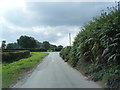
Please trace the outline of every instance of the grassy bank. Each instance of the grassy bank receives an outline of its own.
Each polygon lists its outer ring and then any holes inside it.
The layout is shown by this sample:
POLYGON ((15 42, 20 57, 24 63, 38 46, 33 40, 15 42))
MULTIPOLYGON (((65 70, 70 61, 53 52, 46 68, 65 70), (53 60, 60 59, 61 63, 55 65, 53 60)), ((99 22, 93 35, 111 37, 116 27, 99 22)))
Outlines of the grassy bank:
POLYGON ((8 87, 17 80, 19 76, 23 73, 24 73, 25 70, 30 70, 30 68, 32 68, 37 65, 39 61, 47 55, 48 55, 48 53, 34 52, 32 52, 31 55, 31 57, 23 59, 20 60, 12 63, 4 64, 2 66, 2 77, 3 75, 2 80, 2 88, 7 88, 8 87))
POLYGON ((0 90, 2 87, 2 65, 0 61, 0 90))

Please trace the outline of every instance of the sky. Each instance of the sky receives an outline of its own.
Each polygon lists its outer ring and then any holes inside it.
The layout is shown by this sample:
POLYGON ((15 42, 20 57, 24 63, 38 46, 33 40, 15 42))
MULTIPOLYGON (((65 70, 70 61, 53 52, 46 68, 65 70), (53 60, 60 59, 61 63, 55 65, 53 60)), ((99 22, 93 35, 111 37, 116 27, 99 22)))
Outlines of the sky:
POLYGON ((45 41, 49 41, 51 44, 67 46, 69 45, 69 41, 68 34, 71 33, 72 42, 73 42, 75 37, 80 31, 82 26, 83 26, 89 22, 94 17, 99 16, 101 11, 104 10, 106 10, 110 5, 110 7, 115 5, 115 2, 17 2, 13 1, 15 2, 7 2, 9 3, 3 2, 4 3, 0 5, 0 32, 2 32, 1 35, 0 40, 6 40, 7 43, 16 42, 16 41, 21 35, 25 35, 33 37, 37 40, 41 42, 45 41))

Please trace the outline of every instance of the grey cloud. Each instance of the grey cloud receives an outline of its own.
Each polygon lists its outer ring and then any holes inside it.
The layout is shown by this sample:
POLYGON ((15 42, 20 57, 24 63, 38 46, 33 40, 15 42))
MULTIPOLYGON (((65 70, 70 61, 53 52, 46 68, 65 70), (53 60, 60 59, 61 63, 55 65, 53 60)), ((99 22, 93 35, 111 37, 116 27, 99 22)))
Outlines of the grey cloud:
POLYGON ((41 25, 45 26, 46 25, 56 26, 63 25, 76 25, 80 26, 92 19, 93 16, 99 15, 100 11, 108 6, 113 3, 104 3, 106 2, 101 3, 95 2, 97 3, 77 3, 79 2, 73 3, 74 2, 70 3, 54 3, 48 2, 50 3, 43 3, 37 2, 33 3, 34 2, 30 3, 26 3, 26 12, 23 10, 19 8, 17 8, 9 10, 5 13, 4 14, 4 19, 5 17, 8 21, 20 26, 27 27, 37 26, 41 25))
POLYGON ((3 29, 2 38, 4 38, 8 41, 6 42, 15 42, 17 38, 18 38, 22 35, 27 35, 31 36, 40 41, 46 41, 44 40, 54 43, 60 43, 65 45, 67 42, 68 33, 70 33, 73 35, 75 35, 79 30, 78 28, 82 26, 90 20, 91 20, 93 16, 95 16, 99 15, 102 9, 106 9, 107 6, 112 6, 113 4, 113 2, 105 3, 106 2, 102 3, 77 3, 79 2, 73 3, 55 3, 49 2, 51 3, 26 3, 26 8, 25 10, 21 8, 13 8, 6 11, 5 12, 2 16, 8 23, 8 24, 13 25, 14 29, 18 29, 15 27, 19 27, 23 30, 14 30, 8 27, 6 23, 4 24, 3 29), (53 28, 53 30, 48 31, 47 30, 48 34, 45 34, 45 31, 48 29, 44 29, 44 32, 36 32, 32 31, 32 28, 35 27, 43 27, 41 26, 45 27, 49 26, 53 28), (63 35, 61 36, 57 36, 57 33, 61 33, 63 35), (29 29, 31 30, 26 30, 29 29), (25 31, 24 29, 25 27, 25 31))
POLYGON ((72 35, 79 31, 79 28, 76 26, 61 26, 51 27, 51 29, 47 30, 47 28, 44 29, 44 31, 39 31, 35 32, 31 30, 28 31, 27 29, 27 31, 15 30, 12 29, 7 27, 7 26, 4 25, 3 28, 4 26, 3 37, 1 38, 5 38, 7 41, 14 42, 15 42, 17 38, 18 38, 22 35, 27 35, 31 36, 35 38, 41 42, 44 41, 48 41, 53 43, 58 41, 57 40, 61 39, 59 38, 65 38, 63 37, 68 36, 68 33, 72 33, 72 35), (44 32, 48 32, 48 34, 44 34, 44 32), (9 39, 8 37, 8 33, 5 32, 9 32, 9 39), (60 36, 56 35, 60 33, 61 35, 60 36))

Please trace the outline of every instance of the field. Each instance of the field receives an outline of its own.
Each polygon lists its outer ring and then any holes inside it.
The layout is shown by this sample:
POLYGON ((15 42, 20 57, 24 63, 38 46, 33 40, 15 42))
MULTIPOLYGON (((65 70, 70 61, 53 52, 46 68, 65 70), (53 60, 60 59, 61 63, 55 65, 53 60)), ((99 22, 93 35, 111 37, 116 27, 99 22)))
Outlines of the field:
POLYGON ((23 74, 21 73, 23 73, 27 70, 29 70, 38 64, 41 59, 42 61, 42 57, 43 58, 47 55, 49 54, 47 53, 35 52, 31 52, 31 57, 27 58, 21 59, 18 61, 11 63, 6 63, 2 64, 2 77, 3 75, 2 80, 2 88, 6 88, 10 87, 11 84, 15 83, 19 76, 23 74))

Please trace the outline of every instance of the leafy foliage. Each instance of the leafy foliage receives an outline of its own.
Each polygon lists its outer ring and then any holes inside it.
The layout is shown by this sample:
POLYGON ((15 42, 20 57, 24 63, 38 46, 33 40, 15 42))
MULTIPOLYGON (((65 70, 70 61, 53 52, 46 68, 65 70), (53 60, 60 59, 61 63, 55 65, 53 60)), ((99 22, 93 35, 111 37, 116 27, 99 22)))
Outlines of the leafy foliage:
POLYGON ((70 46, 66 46, 68 47, 63 48, 60 54, 63 59, 65 59, 66 62, 69 58, 69 53, 68 53, 70 50, 70 46))
POLYGON ((51 44, 47 41, 40 42, 32 37, 28 36, 22 36, 18 39, 17 40, 17 44, 16 42, 14 43, 9 43, 6 45, 5 43, 7 42, 5 41, 2 42, 2 47, 1 48, 5 50, 5 49, 9 50, 13 50, 22 49, 20 50, 24 49, 32 51, 62 51, 60 50, 64 47, 61 45, 57 45, 59 46, 53 45, 51 44))
POLYGON ((17 49, 21 47, 16 43, 8 43, 6 47, 6 49, 17 49))
POLYGON ((120 87, 120 73, 115 74, 117 70, 117 73, 120 69, 120 11, 116 10, 113 10, 107 14, 107 12, 101 13, 101 16, 95 18, 82 28, 82 29, 76 37, 72 47, 70 49, 68 48, 64 48, 61 52, 62 58, 69 62, 73 65, 75 66, 80 68, 84 65, 80 65, 86 63, 90 64, 87 66, 89 68, 85 72, 90 75, 93 75, 93 80, 97 81, 100 80, 105 80, 106 85, 109 87, 120 87), (107 79, 105 75, 109 76, 108 77, 107 79), (68 55, 65 54, 69 54, 69 59, 68 56, 68 55), (113 76, 114 76, 114 78, 110 78, 113 76), (116 67, 118 68, 115 68, 116 67))
POLYGON ((37 45, 36 40, 32 37, 26 36, 22 36, 18 39, 17 40, 18 44, 22 47, 20 48, 35 48, 37 45))

